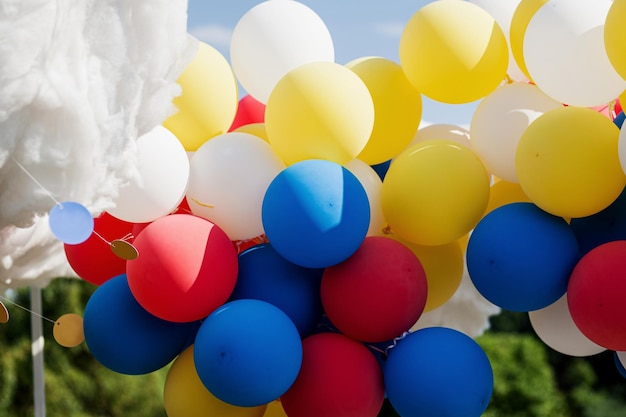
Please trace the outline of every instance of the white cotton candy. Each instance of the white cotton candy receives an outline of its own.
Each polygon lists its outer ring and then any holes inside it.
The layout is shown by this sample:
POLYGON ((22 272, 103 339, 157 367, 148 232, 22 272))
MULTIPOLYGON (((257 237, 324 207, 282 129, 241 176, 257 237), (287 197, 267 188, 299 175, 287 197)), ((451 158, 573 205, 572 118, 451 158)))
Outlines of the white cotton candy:
POLYGON ((0 169, 0 258, 3 262, 0 272, 0 287, 9 279, 14 287, 19 280, 46 280, 63 269, 45 267, 53 250, 63 246, 38 232, 30 235, 28 249, 37 246, 33 239, 41 239, 41 245, 51 245, 48 251, 40 247, 35 251, 26 250, 14 237, 31 232, 19 230, 41 221, 57 201, 74 201, 84 205, 95 215, 110 208, 120 186, 135 176, 134 139, 160 124, 175 111, 171 100, 181 92, 176 80, 195 53, 197 43, 187 35, 187 0, 1 0, 0 5, 0 169))

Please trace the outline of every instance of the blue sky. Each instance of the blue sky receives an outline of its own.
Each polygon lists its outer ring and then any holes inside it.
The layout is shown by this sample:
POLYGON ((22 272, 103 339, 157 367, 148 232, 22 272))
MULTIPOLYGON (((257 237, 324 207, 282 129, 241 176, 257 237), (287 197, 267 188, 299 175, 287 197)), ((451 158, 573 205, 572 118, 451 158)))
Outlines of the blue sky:
MULTIPOLYGON (((417 10, 433 0, 301 0, 300 2, 308 6, 316 12, 326 24, 333 38, 337 63, 344 64, 356 58, 368 56, 380 56, 398 62, 398 49, 400 37, 405 24, 417 10)), ((206 0, 188 0, 188 31, 199 39, 218 49, 228 60, 230 38, 234 27, 243 14, 263 0, 232 0, 228 1, 206 0)), ((477 103, 462 105, 451 105, 443 104, 424 98, 423 121, 431 123, 447 123, 468 126, 477 103)))

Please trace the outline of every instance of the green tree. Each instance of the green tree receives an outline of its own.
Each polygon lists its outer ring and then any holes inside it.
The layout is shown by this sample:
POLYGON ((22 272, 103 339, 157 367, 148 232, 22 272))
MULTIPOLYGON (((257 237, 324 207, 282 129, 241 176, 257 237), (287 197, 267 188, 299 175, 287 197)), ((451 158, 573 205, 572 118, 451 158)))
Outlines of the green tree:
MULTIPOLYGON (((85 343, 70 349, 62 347, 55 342, 52 334, 53 324, 44 320, 45 346, 44 350, 46 397, 46 410, 49 417, 124 417, 128 416, 147 417, 165 417, 162 396, 163 384, 167 369, 146 375, 136 376, 122 375, 109 370, 97 362, 89 351, 85 343)), ((0 414, 4 417, 20 417, 34 415, 32 365, 30 338, 30 326, 31 314, 8 303, 11 314, 10 322, 0 327, 0 344, 2 351, 0 358, 0 414)), ((42 291, 43 316, 55 320, 66 312, 82 315, 88 299, 96 287, 81 280, 62 278, 55 280, 42 291)), ((22 306, 29 307, 29 289, 21 289, 16 292, 14 301, 22 306)))
POLYGON ((508 333, 488 333, 476 339, 489 358, 494 372, 494 388, 492 400, 483 416, 488 417, 568 417, 567 407, 564 396, 559 390, 554 373, 548 361, 548 356, 543 346, 532 335, 508 333))

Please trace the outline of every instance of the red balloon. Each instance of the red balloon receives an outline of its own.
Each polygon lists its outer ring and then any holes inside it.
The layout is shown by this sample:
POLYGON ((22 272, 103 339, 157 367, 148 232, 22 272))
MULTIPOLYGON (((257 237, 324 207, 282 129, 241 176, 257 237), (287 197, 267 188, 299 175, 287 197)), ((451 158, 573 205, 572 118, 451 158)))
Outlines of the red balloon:
MULTIPOLYGON (((86 241, 76 245, 63 244, 67 260, 74 271, 82 279, 98 286, 110 279, 124 273, 126 269, 126 261, 113 253, 110 243, 114 240, 123 238, 132 233, 134 224, 116 218, 106 212, 94 219, 94 233, 86 241)), ((132 238, 127 241, 132 244, 132 238)))
POLYGON ((191 322, 207 317, 211 312, 226 302, 234 288, 238 271, 237 256, 235 249, 225 232, 206 219, 186 214, 172 214, 156 220, 145 227, 133 244, 140 254, 136 260, 128 261, 126 271, 131 291, 139 304, 151 314, 161 319, 176 322, 191 322))
POLYGON ((265 111, 265 104, 258 101, 250 95, 246 95, 240 99, 236 115, 234 120, 229 130, 232 131, 244 125, 256 123, 264 123, 265 111))
POLYGON ((568 304, 572 318, 579 329, 586 337, 595 343, 610 350, 619 351, 626 351, 626 240, 620 240, 603 244, 593 249, 581 258, 572 272, 568 286, 567 295, 568 304))
POLYGON ((281 396, 281 402, 284 410, 288 416, 307 417, 334 416, 351 417, 376 417, 381 410, 384 399, 384 387, 382 370, 372 353, 362 344, 344 335, 333 333, 319 333, 303 339, 303 357, 300 371, 294 383, 286 393, 281 396))
POLYGON ((413 252, 400 242, 384 237, 371 236, 365 238, 360 248, 348 260, 325 269, 321 284, 321 298, 326 315, 339 331, 355 339, 368 342, 379 342, 393 339, 411 328, 422 314, 427 299, 427 282, 425 272, 420 262, 413 252))

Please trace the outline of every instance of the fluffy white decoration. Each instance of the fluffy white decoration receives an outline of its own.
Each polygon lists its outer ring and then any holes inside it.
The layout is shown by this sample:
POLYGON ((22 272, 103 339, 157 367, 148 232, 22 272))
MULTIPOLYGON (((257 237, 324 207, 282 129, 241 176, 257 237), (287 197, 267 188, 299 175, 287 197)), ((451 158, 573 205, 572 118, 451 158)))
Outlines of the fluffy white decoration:
POLYGON ((466 267, 459 288, 451 298, 441 306, 431 311, 424 313, 413 327, 412 331, 422 328, 436 326, 441 326, 451 328, 462 332, 473 338, 480 336, 490 327, 489 317, 500 313, 501 309, 488 301, 477 291, 470 278, 466 267))
POLYGON ((72 271, 55 257, 63 254, 62 245, 47 233, 47 214, 56 201, 73 201, 83 204, 95 215, 111 207, 120 186, 136 175, 134 160, 134 140, 159 124, 175 111, 171 100, 181 92, 176 80, 194 55, 197 45, 187 33, 187 0, 1 0, 0 5, 0 149, 0 260, 0 289, 10 281, 12 287, 42 282, 72 271), (20 165, 36 179, 31 178, 20 165))

